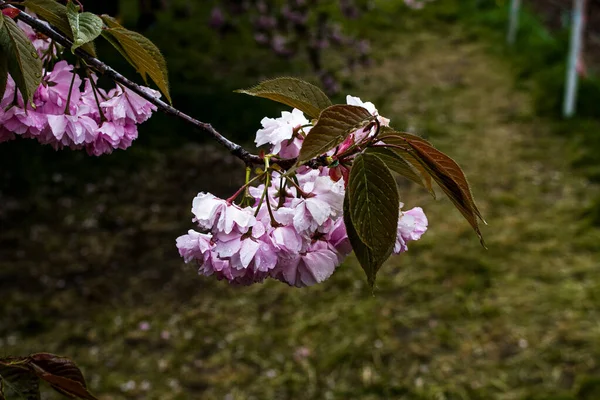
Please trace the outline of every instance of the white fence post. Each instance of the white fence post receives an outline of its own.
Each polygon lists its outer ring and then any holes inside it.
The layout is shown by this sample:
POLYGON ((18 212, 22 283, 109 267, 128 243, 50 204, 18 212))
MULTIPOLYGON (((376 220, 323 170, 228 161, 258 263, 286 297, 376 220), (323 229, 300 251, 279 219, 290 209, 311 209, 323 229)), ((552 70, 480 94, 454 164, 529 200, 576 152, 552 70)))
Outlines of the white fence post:
POLYGON ((581 59, 584 25, 585 25, 584 16, 585 0, 574 0, 573 7, 570 47, 568 59, 566 82, 566 87, 563 110, 563 116, 567 118, 572 117, 575 112, 576 101, 577 97, 578 77, 577 67, 581 59))
POLYGON ((510 12, 509 19, 509 24, 507 36, 507 42, 510 46, 515 42, 519 24, 519 15, 521 0, 511 0, 510 12))

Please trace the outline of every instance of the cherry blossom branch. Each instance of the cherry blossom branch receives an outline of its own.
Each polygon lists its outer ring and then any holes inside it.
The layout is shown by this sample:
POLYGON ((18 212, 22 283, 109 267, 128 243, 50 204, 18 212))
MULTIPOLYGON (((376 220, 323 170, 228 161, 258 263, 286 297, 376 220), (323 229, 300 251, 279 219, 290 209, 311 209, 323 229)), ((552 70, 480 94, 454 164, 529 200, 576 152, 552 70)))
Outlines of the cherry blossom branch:
MULTIPOLYGON (((180 119, 190 124, 196 128, 210 135, 233 155, 241 160, 248 165, 253 164, 263 164, 264 160, 257 155, 250 153, 238 144, 231 141, 214 129, 210 123, 202 122, 188 115, 159 99, 144 91, 142 87, 127 78, 108 65, 78 48, 74 53, 88 65, 98 72, 121 84, 145 99, 154 105, 160 110, 165 113, 180 119)), ((16 18, 57 42, 66 48, 71 48, 73 42, 50 25, 24 12, 19 12, 16 18)), ((276 163, 283 167, 293 165, 296 160, 281 160, 276 163)), ((0 0, 0 9, 18 9, 2 0, 0 0)))

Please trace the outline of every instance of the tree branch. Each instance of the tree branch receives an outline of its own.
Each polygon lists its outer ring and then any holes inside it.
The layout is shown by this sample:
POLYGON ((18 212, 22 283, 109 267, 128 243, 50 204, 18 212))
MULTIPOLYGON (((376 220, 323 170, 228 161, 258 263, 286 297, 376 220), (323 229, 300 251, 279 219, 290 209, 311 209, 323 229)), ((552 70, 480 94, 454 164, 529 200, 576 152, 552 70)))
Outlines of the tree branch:
MULTIPOLYGON (((243 161, 248 165, 253 164, 263 164, 264 162, 258 155, 252 154, 239 145, 231 141, 214 129, 211 124, 200 121, 188 115, 146 92, 141 87, 98 59, 93 57, 79 48, 75 50, 75 54, 87 64, 98 72, 109 77, 116 82, 121 84, 153 104, 160 110, 165 113, 185 121, 198 129, 211 135, 216 141, 227 149, 230 153, 243 161)), ((72 41, 50 25, 21 11, 16 18, 42 33, 66 48, 72 48, 72 41)), ((278 164, 283 167, 287 166, 291 167, 295 162, 295 160, 279 160, 278 164)), ((0 0, 0 9, 9 8, 17 8, 0 0)))

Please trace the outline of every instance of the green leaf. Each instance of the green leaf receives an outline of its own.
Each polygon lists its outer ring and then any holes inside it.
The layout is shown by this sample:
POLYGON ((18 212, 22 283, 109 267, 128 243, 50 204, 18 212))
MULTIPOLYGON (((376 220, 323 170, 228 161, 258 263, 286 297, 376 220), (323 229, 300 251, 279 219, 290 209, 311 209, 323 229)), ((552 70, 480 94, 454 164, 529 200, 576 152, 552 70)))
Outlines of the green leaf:
POLYGON ((119 42, 112 34, 107 31, 109 30, 103 30, 101 34, 103 38, 104 38, 123 56, 129 64, 135 67, 135 63, 134 62, 129 56, 123 47, 119 42))
POLYGON ((481 232, 479 228, 478 218, 485 223, 485 221, 475 203, 471 190, 465 175, 459 165, 449 157, 422 140, 415 140, 411 138, 404 139, 410 146, 413 151, 415 156, 424 166, 456 207, 471 225, 480 239, 481 244, 485 247, 485 243, 481 232))
POLYGON ((67 5, 67 15, 70 27, 73 34, 73 44, 71 48, 72 52, 77 48, 96 39, 101 33, 104 25, 102 19, 94 14, 87 12, 79 13, 79 6, 76 5, 70 0, 67 5))
POLYGON ((0 32, 0 45, 7 60, 8 72, 15 81, 17 87, 21 93, 26 107, 35 92, 41 83, 42 73, 42 63, 35 48, 25 34, 12 19, 2 14, 3 22, 0 32))
POLYGON ((103 31, 102 36, 106 38, 124 57, 133 66, 147 83, 147 75, 152 79, 170 103, 171 101, 169 90, 168 74, 165 60, 157 47, 148 39, 142 35, 136 32, 128 30, 120 26, 115 20, 103 15, 102 18, 105 23, 111 27, 103 31), (111 38, 108 38, 109 34, 111 38))
POLYGON ((67 15, 67 8, 63 5, 54 0, 24 0, 23 5, 35 13, 41 18, 45 20, 62 32, 64 34, 68 35, 71 39, 73 38, 67 15))
POLYGON ((29 369, 26 365, 26 358, 12 358, 0 360, 0 378, 1 384, 0 391, 0 399, 5 397, 9 399, 40 400, 39 379, 29 369))
POLYGON ((356 156, 351 169, 348 185, 349 211, 352 222, 361 241, 373 251, 374 257, 378 259, 386 255, 393 248, 397 235, 397 227, 399 215, 399 198, 396 183, 390 171, 378 156, 371 154, 363 153, 356 156))
POLYGON ((102 17, 101 18, 106 25, 110 28, 123 28, 123 26, 118 23, 117 19, 109 15, 105 14, 104 14, 100 16, 102 17))
POLYGON ((234 92, 265 98, 299 109, 311 118, 317 118, 323 110, 332 105, 330 98, 317 87, 309 83, 296 78, 284 77, 265 81, 251 88, 237 90, 234 92))
POLYGON ((433 189, 432 180, 430 173, 412 153, 405 140, 407 137, 431 145, 430 143, 418 136, 408 133, 398 132, 388 127, 381 127, 380 136, 385 144, 396 146, 388 148, 416 170, 420 179, 419 183, 427 189, 433 198, 437 198, 433 189))
POLYGON ((32 354, 29 358, 29 363, 33 370, 39 378, 48 382, 57 391, 71 398, 75 397, 88 400, 98 400, 87 389, 85 380, 78 366, 70 359, 47 353, 32 354))
MULTIPOLYGON (((73 31, 72 31, 68 16, 67 7, 54 0, 24 0, 23 5, 35 13, 41 18, 48 22, 69 38, 75 42, 73 31)), ((84 45, 80 48, 92 56, 96 57, 95 49, 93 43, 89 42, 84 45)))
POLYGON ((298 163, 304 162, 325 153, 344 141, 351 133, 367 125, 374 117, 363 107, 348 105, 334 105, 323 110, 319 117, 318 121, 305 138, 302 145, 298 159, 298 163))
POLYGON ((377 273, 385 261, 392 254, 393 247, 386 253, 377 254, 361 241, 352 222, 349 209, 349 204, 348 193, 347 191, 344 200, 344 212, 343 216, 348 238, 355 254, 361 266, 367 277, 369 285, 373 288, 375 283, 377 273))

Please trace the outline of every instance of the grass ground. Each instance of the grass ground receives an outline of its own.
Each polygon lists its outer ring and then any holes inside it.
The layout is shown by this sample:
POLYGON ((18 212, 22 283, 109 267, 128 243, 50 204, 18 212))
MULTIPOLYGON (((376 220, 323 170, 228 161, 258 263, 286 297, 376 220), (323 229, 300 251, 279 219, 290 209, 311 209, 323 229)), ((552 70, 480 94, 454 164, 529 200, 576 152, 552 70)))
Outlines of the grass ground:
POLYGON ((94 392, 102 399, 526 399, 597 399, 600 388, 595 379, 600 371, 600 280, 598 269, 600 233, 581 223, 581 211, 598 192, 568 167, 566 139, 553 135, 551 123, 534 115, 530 94, 514 90, 510 67, 455 25, 420 26, 415 22, 397 34, 382 33, 375 46, 382 54, 381 61, 367 71, 357 72, 352 93, 374 102, 395 127, 421 133, 463 165, 489 226, 483 229, 490 250, 481 249, 476 237, 447 200, 433 201, 421 189, 405 184, 401 197, 408 206, 421 205, 428 214, 431 230, 402 257, 391 259, 379 275, 377 292, 372 296, 357 262, 351 257, 325 284, 299 291, 275 282, 243 289, 197 276, 193 267, 182 264, 175 251, 174 238, 191 227, 189 204, 199 189, 225 193, 237 184, 243 173, 214 175, 214 168, 237 171, 229 161, 219 161, 217 149, 192 145, 155 156, 136 171, 116 169, 76 190, 69 175, 55 176, 55 184, 40 189, 35 199, 4 199, 0 243, 0 352, 15 355, 46 351, 67 355, 80 362, 94 392))

